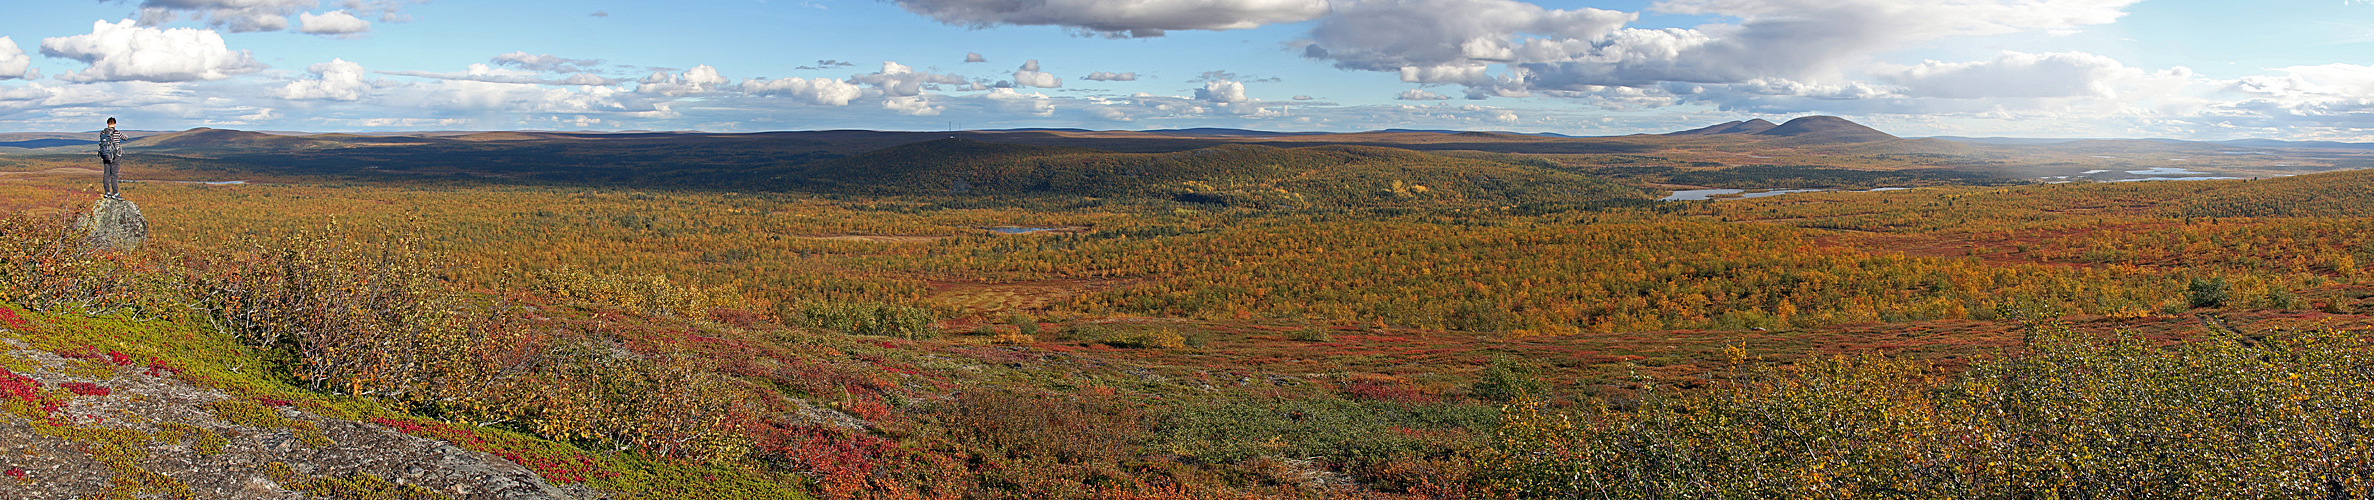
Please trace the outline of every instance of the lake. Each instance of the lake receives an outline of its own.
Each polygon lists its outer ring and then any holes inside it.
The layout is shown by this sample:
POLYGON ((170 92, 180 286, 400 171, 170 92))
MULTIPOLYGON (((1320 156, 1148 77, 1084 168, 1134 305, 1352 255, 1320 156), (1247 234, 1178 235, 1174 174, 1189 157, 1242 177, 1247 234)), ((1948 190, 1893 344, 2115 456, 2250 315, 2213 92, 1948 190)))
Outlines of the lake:
MULTIPOLYGON (((1703 189, 1675 191, 1670 195, 1657 201, 1703 201, 1711 199, 1715 196, 1739 194, 1739 198, 1755 198, 1788 194, 1831 191, 1826 189, 1783 189, 1754 192, 1738 189, 1703 189)), ((1844 191, 1847 192, 1879 192, 1911 189, 1909 188, 1876 188, 1865 191, 1844 191)))

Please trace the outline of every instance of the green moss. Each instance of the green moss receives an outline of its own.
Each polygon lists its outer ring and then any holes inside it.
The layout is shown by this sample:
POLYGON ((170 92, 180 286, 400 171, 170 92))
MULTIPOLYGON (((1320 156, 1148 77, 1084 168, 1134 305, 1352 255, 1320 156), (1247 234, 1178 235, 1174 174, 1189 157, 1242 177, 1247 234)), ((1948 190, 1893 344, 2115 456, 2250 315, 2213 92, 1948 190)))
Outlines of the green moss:
POLYGON ((493 454, 517 462, 554 483, 580 482, 605 491, 638 492, 626 497, 640 500, 779 499, 804 499, 813 497, 788 485, 797 482, 799 478, 778 476, 722 465, 694 464, 646 459, 626 454, 592 453, 569 444, 536 438, 522 433, 490 427, 461 426, 415 418, 383 419, 377 423, 418 436, 449 442, 461 448, 493 454))
POLYGON ((625 473, 616 476, 591 480, 587 484, 611 491, 636 492, 640 494, 626 497, 640 500, 779 499, 809 499, 814 497, 786 485, 795 478, 771 478, 766 475, 728 467, 667 463, 620 455, 613 455, 603 458, 625 473))
POLYGON ((171 441, 195 440, 191 445, 196 453, 202 456, 222 453, 227 445, 227 439, 220 433, 209 429, 187 424, 166 422, 156 424, 160 438, 171 441))
POLYGON ((320 429, 319 425, 314 422, 290 419, 284 416, 277 410, 252 401, 236 399, 228 399, 203 405, 216 416, 230 423, 263 429, 288 429, 303 443, 318 448, 335 444, 320 429))
POLYGON ((93 498, 121 498, 160 497, 178 499, 194 498, 194 491, 184 483, 174 478, 146 470, 139 465, 149 458, 148 447, 156 438, 151 433, 134 429, 107 427, 86 427, 55 425, 36 425, 36 432, 51 437, 70 441, 96 461, 109 468, 113 474, 108 489, 97 494, 93 498))
POLYGON ((38 365, 34 361, 11 355, 4 353, 0 353, 0 368, 4 368, 15 372, 24 373, 34 371, 38 365))
POLYGON ((356 473, 334 476, 308 476, 298 473, 284 462, 270 462, 265 465, 265 472, 267 476, 288 490, 304 493, 316 497, 344 500, 450 500, 452 497, 419 486, 394 483, 374 474, 356 473))
POLYGON ((113 378, 118 372, 118 367, 108 363, 77 359, 67 359, 64 367, 58 370, 67 375, 81 378, 97 380, 105 380, 113 378))

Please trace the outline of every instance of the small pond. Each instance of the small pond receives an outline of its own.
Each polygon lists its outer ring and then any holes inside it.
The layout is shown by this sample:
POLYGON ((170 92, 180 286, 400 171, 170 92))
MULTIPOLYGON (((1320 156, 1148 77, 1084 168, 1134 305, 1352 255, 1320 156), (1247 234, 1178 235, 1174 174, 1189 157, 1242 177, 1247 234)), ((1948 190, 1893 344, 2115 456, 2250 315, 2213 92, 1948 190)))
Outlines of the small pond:
MULTIPOLYGON (((1825 189, 1782 189, 1754 192, 1738 189, 1701 189, 1676 191, 1672 194, 1657 201, 1703 201, 1713 199, 1717 196, 1739 194, 1738 198, 1755 198, 1788 194, 1832 191, 1825 189)), ((1865 191, 1843 191, 1846 192, 1879 192, 1904 190, 1912 188, 1894 188, 1876 188, 1865 191)))
POLYGON ((1036 232, 1057 230, 1058 228, 1020 227, 1012 227, 989 227, 983 228, 994 232, 1004 234, 1020 234, 1036 232))
POLYGON ((248 184, 248 181, 241 180, 221 181, 184 181, 162 180, 126 180, 126 182, 155 182, 208 185, 243 185, 248 184))

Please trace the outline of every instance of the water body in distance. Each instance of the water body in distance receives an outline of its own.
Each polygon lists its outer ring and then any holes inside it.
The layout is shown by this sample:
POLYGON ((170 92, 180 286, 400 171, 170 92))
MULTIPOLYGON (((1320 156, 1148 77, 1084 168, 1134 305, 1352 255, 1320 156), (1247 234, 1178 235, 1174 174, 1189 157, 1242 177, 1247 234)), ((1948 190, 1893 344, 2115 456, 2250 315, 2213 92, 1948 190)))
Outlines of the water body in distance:
POLYGON ((2157 167, 2143 170, 2129 170, 2125 173, 2136 175, 2155 176, 2179 176, 2202 175, 2210 175, 2210 172, 2203 172, 2193 171, 2178 167, 2157 167))
POLYGON ((1671 195, 1660 199, 1657 201, 1703 201, 1719 195, 1739 194, 1741 198, 1752 198, 1782 195, 1784 194, 1825 191, 1820 189, 1787 189, 1758 192, 1747 192, 1741 189, 1702 189, 1676 191, 1671 195))

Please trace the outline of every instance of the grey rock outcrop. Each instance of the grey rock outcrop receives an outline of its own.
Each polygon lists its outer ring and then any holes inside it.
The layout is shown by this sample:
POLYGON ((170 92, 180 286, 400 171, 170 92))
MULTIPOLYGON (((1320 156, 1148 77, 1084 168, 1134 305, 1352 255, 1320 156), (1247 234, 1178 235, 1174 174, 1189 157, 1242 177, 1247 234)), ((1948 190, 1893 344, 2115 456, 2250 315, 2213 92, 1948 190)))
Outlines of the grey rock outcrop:
POLYGON ((407 434, 387 427, 318 415, 294 407, 260 407, 293 425, 268 426, 236 421, 206 409, 209 403, 241 399, 216 389, 196 386, 170 374, 105 363, 82 363, 0 336, 0 359, 22 371, 15 375, 53 389, 73 382, 111 389, 105 394, 77 396, 47 419, 35 420, 16 413, 0 412, 0 472, 0 499, 117 498, 125 482, 183 495, 152 493, 121 498, 184 498, 238 500, 301 500, 322 497, 291 490, 273 476, 271 464, 280 464, 300 478, 373 476, 390 484, 418 487, 457 500, 567 500, 605 497, 602 493, 552 485, 528 468, 497 456, 407 434), (297 431, 300 424, 319 432, 311 441, 297 431))
POLYGON ((124 250, 135 248, 144 243, 149 234, 148 225, 137 204, 127 200, 104 198, 98 200, 92 211, 77 222, 77 228, 87 230, 87 241, 91 246, 124 250))

